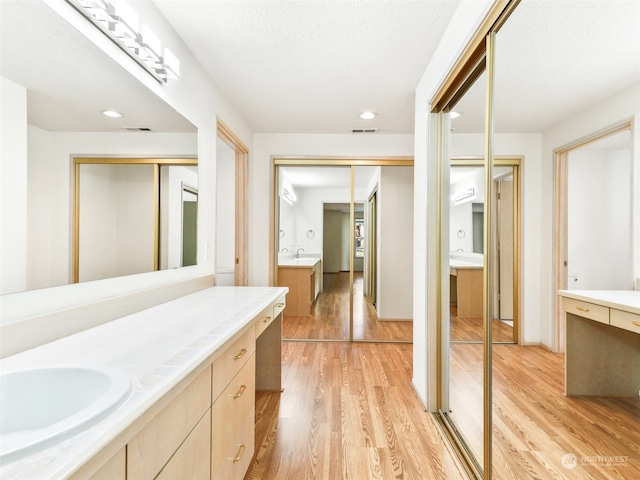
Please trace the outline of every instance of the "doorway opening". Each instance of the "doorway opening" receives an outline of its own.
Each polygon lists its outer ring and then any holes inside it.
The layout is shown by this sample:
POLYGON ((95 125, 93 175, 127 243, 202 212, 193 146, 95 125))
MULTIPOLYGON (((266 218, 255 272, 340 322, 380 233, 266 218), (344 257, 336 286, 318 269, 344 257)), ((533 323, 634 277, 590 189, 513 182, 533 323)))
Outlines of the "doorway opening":
POLYGON ((217 186, 216 211, 216 284, 243 286, 247 284, 247 194, 248 158, 249 150, 243 143, 219 118, 217 124, 217 165, 216 182, 217 186), (233 208, 228 207, 233 204, 233 208))
MULTIPOLYGON (((634 290, 634 265, 627 260, 632 257, 632 205, 633 191, 631 122, 625 122, 557 150, 555 154, 555 189, 554 256, 555 286, 553 290, 634 290), (603 255, 603 252, 615 252, 611 255, 603 255)), ((562 311, 561 302, 555 300, 554 352, 565 353, 565 316, 562 311)))

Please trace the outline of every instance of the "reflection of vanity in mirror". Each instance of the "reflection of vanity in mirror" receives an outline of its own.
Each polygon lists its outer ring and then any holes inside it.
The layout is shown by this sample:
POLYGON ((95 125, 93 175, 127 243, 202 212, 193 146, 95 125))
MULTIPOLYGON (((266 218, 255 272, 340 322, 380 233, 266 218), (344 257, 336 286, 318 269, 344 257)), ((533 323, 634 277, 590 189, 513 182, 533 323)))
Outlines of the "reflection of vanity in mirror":
MULTIPOLYGON (((3 215, 2 294, 65 285, 77 281, 92 280, 185 266, 194 260, 192 254, 186 265, 181 255, 184 238, 180 230, 184 219, 189 217, 182 207, 186 202, 193 205, 197 187, 197 132, 194 126, 113 61, 42 2, 10 2, 2 6, 2 66, 3 130, 13 132, 9 139, 3 136, 2 154, 12 157, 11 175, 15 178, 10 189, 3 188, 3 204, 11 197, 12 216, 3 215), (172 158, 189 159, 182 178, 176 185, 167 179, 178 175, 168 170, 160 176, 150 164, 144 177, 131 175, 129 170, 94 172, 90 174, 73 169, 74 157, 99 157, 105 160, 155 158, 169 165, 172 158), (177 187, 169 206, 168 194, 161 201, 165 206, 155 205, 154 192, 170 184, 177 187), (73 262, 79 250, 80 264, 93 265, 92 271, 78 276, 73 262), (100 114, 105 110, 118 110, 123 117, 110 118, 100 114), (74 186, 86 186, 81 197, 74 201, 74 186), (119 199, 122 208, 115 210, 114 196, 119 199), (134 266, 132 259, 142 260, 142 265, 134 266), (144 225, 147 231, 143 236, 138 230, 144 225), (140 201, 143 190, 148 200, 140 201), (72 233, 79 226, 78 238, 72 233), (189 194, 180 188, 183 183, 189 194)), ((194 232, 195 217, 186 229, 194 232)))

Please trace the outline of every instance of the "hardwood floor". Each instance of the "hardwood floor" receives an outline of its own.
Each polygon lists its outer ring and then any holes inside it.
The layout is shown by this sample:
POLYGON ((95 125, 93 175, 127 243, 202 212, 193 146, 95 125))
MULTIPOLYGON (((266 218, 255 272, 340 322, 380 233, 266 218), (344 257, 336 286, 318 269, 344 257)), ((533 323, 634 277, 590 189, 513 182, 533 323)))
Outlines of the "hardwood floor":
POLYGON ((256 456, 245 479, 329 480, 410 479, 463 479, 452 453, 442 438, 434 417, 423 410, 411 386, 412 346, 402 344, 372 344, 283 342, 283 394, 258 392, 256 411, 256 456))
MULTIPOLYGON (((457 310, 455 306, 450 306, 450 337, 451 341, 466 342, 482 342, 483 338, 483 318, 457 317, 457 310)), ((493 321, 492 339, 494 343, 513 342, 513 327, 497 319, 493 321)))
MULTIPOLYGON (((306 342, 284 342, 282 357, 284 393, 256 392, 256 454, 245 479, 283 479, 292 480, 323 479, 465 479, 432 414, 424 412, 411 386, 412 344, 398 344, 306 342)), ((502 480, 557 479, 640 479, 640 398, 564 397, 564 357, 537 347, 493 344, 493 478, 502 480)), ((470 343, 451 344, 451 415, 477 455, 481 457, 482 391, 482 345, 470 343)), ((325 283, 327 295, 316 303, 313 317, 286 317, 283 328, 292 338, 325 338, 343 331, 348 294, 335 287, 345 280, 335 276, 336 284, 325 283)), ((472 325, 464 319, 451 325, 470 332, 472 325)), ((387 331, 388 339, 395 335, 387 331)))
MULTIPOLYGON (((313 307, 311 316, 286 316, 283 320, 283 338, 287 339, 340 340, 349 340, 349 272, 344 272, 323 275, 323 291, 319 295, 313 307)), ((398 341, 411 342, 413 338, 412 321, 379 321, 375 309, 368 300, 364 297, 362 272, 355 272, 354 279, 354 315, 353 338, 357 340, 398 341)))
MULTIPOLYGON (((547 351, 539 347, 525 347, 514 345, 493 345, 493 458, 494 478, 501 479, 640 479, 640 398, 564 397, 564 357, 547 351), (564 466, 565 454, 574 454, 578 463, 570 470, 564 466)), ((482 414, 481 409, 482 395, 481 374, 482 344, 457 344, 451 348, 451 366, 452 382, 458 391, 451 396, 452 417, 470 442, 473 451, 480 451, 482 414)))

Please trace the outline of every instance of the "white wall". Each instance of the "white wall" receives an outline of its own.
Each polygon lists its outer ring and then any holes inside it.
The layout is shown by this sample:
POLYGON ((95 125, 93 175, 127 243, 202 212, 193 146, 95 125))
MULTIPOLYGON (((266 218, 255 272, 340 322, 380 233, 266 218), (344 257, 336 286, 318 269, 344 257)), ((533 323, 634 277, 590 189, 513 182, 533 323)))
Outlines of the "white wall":
POLYGON ((79 281, 88 281, 153 271, 154 267, 154 216, 155 206, 153 165, 82 165, 80 169, 80 182, 79 281))
POLYGON ((401 134, 375 134, 369 135, 347 134, 255 134, 254 145, 249 175, 249 222, 253 227, 249 240, 249 283, 253 285, 270 285, 273 280, 270 276, 269 262, 270 254, 270 238, 273 194, 272 190, 273 178, 273 166, 272 157, 283 156, 310 156, 323 157, 338 156, 343 157, 372 156, 413 156, 413 135, 401 134))
POLYGON ((216 195, 217 202, 216 211, 216 223, 218 227, 216 233, 216 271, 221 272, 235 271, 235 194, 235 152, 222 141, 218 141, 216 168, 217 166, 216 195))
POLYGON ((567 190, 568 208, 568 285, 568 289, 587 290, 626 290, 633 289, 633 266, 629 260, 632 254, 631 239, 631 150, 600 150, 582 149, 569 153, 567 190))
POLYGON ((0 115, 0 174, 2 190, 0 252, 1 275, 0 286, 0 294, 24 291, 27 284, 27 270, 26 266, 27 254, 26 236, 27 226, 27 132, 26 128, 27 110, 27 92, 23 87, 0 76, 0 96, 2 104, 0 115))
POLYGON ((411 287, 413 280, 413 168, 383 166, 381 170, 381 174, 377 197, 378 205, 379 221, 377 225, 379 238, 377 243, 379 252, 377 265, 378 269, 377 288, 378 286, 376 309, 381 320, 408 320, 413 318, 413 291, 411 287))

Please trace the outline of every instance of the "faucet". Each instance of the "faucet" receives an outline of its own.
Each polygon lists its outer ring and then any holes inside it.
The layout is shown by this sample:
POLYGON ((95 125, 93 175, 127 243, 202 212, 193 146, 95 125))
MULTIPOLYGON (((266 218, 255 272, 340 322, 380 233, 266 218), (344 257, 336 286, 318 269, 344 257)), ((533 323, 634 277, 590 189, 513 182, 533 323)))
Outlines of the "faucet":
POLYGON ((302 248, 298 248, 296 252, 296 258, 300 259, 300 251, 304 252, 304 249, 302 248))

